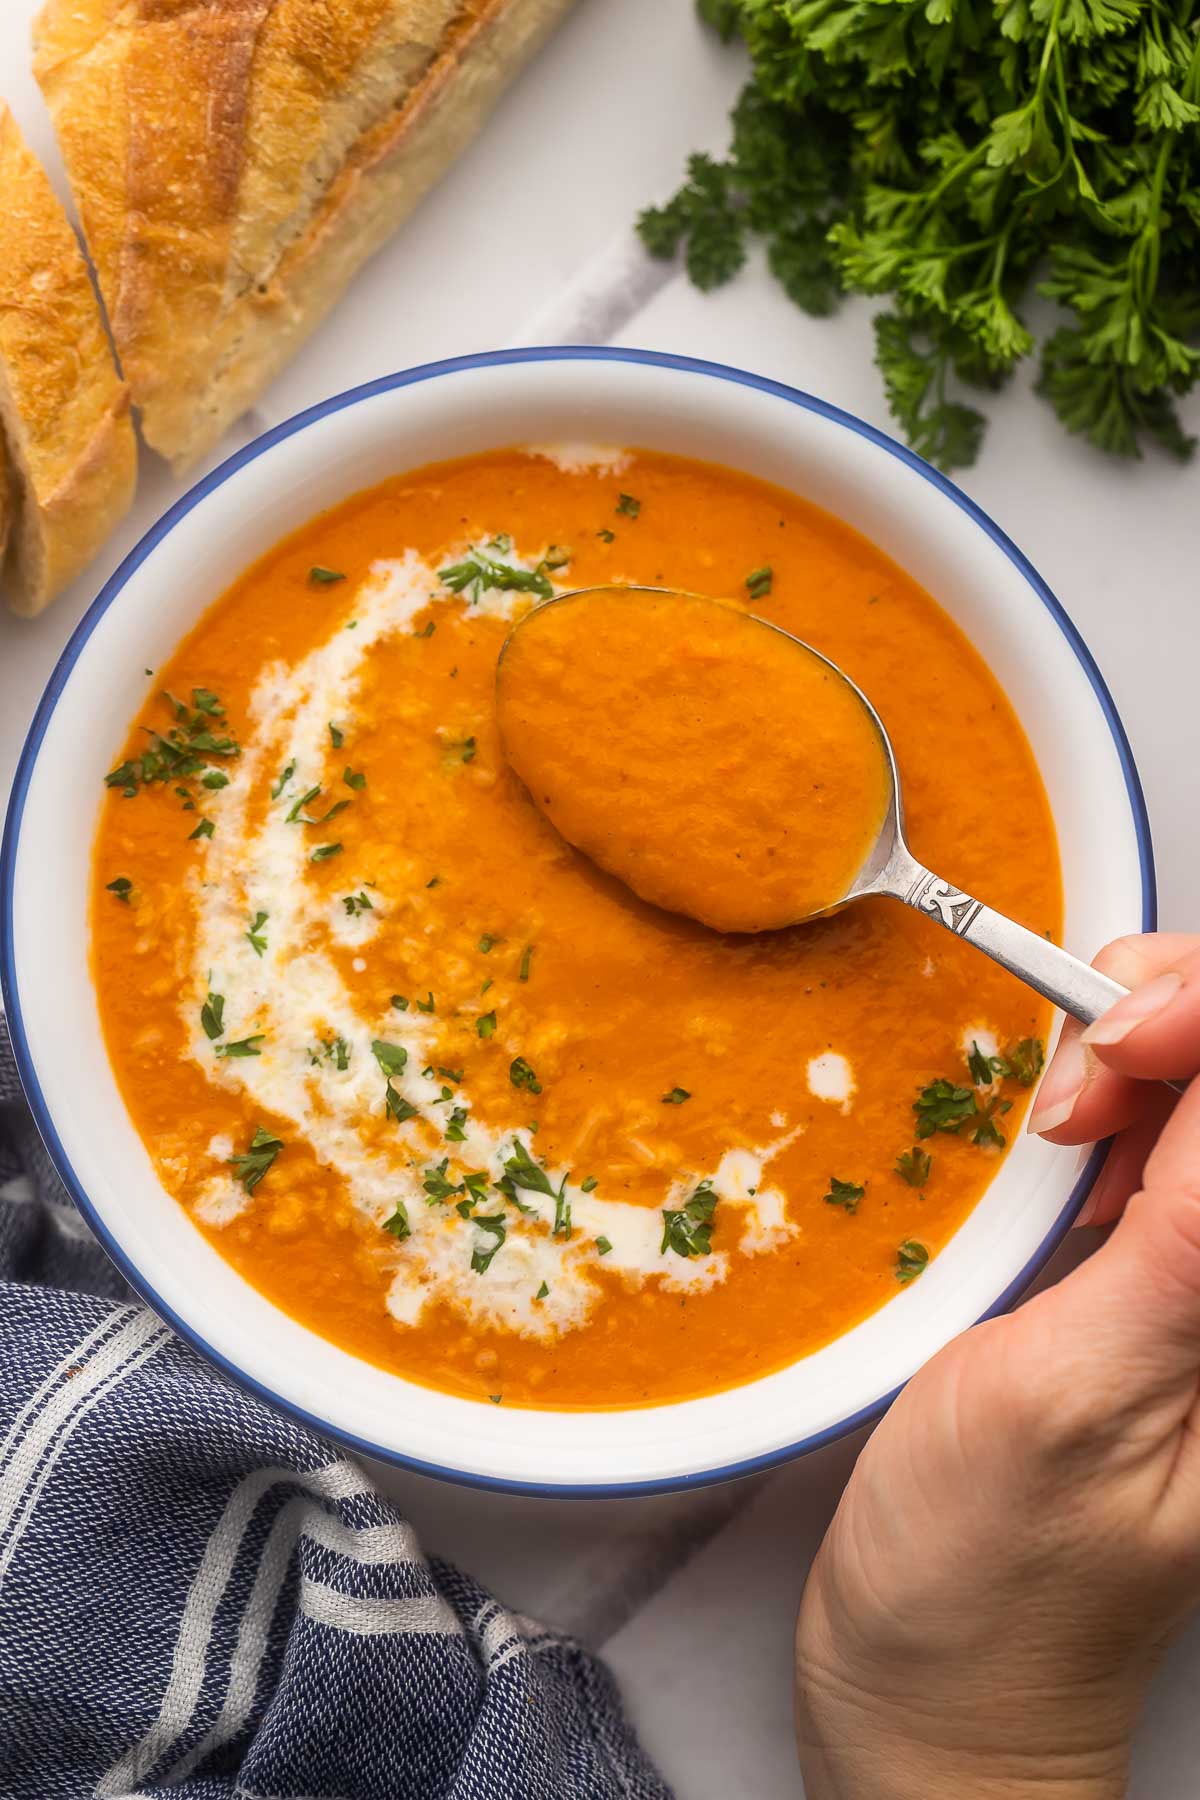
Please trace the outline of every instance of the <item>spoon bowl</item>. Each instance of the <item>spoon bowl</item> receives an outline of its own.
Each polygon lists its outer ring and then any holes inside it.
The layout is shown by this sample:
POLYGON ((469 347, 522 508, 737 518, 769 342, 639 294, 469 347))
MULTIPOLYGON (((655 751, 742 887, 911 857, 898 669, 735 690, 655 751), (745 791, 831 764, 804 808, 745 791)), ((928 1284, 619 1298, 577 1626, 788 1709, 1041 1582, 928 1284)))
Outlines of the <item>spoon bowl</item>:
MULTIPOLYGON (((572 590, 534 606, 509 633, 497 665, 497 710, 508 760, 562 836, 651 902, 727 931, 756 931, 815 919, 863 897, 898 899, 978 948, 1076 1019, 1089 1024, 1128 992, 1120 984, 933 872, 914 855, 905 838, 902 784, 893 745, 876 705, 830 658, 781 628, 725 601, 677 589, 632 585, 572 590), (735 785, 761 758, 803 752, 813 713, 790 713, 785 737, 772 711, 775 689, 793 681, 800 701, 815 676, 823 685, 820 702, 840 704, 837 720, 847 736, 801 775, 822 774, 796 806, 814 808, 830 783, 839 796, 855 720, 867 725, 881 781, 875 811, 857 820, 857 850, 833 885, 814 893, 796 885, 762 908, 759 888, 778 889, 824 839, 819 832, 797 833, 754 808, 735 785), (625 646, 634 684, 613 698, 603 779, 593 779, 588 766, 591 738, 542 724, 539 743, 540 683, 551 671, 580 663, 599 628, 627 629, 632 619, 646 628, 625 646), (723 677, 740 678, 752 724, 770 724, 771 736, 744 756, 710 754, 704 735, 704 684, 723 677), (661 756, 638 731, 637 688, 656 679, 659 704, 673 709, 661 756), (684 824, 688 857, 703 877, 689 884, 660 826, 664 800, 684 824), (766 846, 773 861, 752 867, 754 833, 766 829, 778 840, 766 846), (739 840, 743 811, 748 815, 745 839, 739 840)), ((871 784, 865 776, 848 784, 847 792, 866 794, 871 784)), ((871 761, 860 733, 853 748, 860 761, 871 761)), ((608 705, 604 689, 589 694, 596 707, 608 705)))

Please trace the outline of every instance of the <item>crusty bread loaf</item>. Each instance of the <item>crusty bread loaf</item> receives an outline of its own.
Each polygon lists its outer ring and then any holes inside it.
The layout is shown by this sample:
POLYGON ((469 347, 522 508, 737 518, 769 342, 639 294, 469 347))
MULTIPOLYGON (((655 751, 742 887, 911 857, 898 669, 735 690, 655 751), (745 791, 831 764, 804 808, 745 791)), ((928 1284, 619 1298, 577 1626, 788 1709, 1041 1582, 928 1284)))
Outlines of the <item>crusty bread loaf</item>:
POLYGON ((42 168, 24 142, 7 107, 0 103, 0 426, 5 440, 7 468, 0 476, 11 505, 2 580, 6 597, 17 612, 35 614, 86 564, 130 505, 136 477, 136 444, 129 413, 129 393, 118 377, 88 273, 76 237, 42 168))
POLYGON ((0 435, 0 572, 2 572, 11 525, 14 501, 12 486, 12 475, 2 435, 0 435))
POLYGON ((212 447, 231 421, 246 409, 330 309, 364 261, 384 242, 479 128, 504 87, 572 0, 48 0, 35 28, 35 70, 55 123, 124 371, 134 393, 145 439, 181 471, 212 447))

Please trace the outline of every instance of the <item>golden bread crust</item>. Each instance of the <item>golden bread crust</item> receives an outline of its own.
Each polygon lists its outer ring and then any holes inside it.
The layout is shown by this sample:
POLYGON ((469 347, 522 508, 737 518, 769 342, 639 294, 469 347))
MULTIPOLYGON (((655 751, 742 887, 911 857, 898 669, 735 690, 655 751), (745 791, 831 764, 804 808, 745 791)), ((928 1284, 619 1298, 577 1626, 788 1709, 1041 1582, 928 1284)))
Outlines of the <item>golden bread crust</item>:
POLYGON ((128 389, 118 376, 87 269, 72 228, 42 168, 24 142, 8 109, 0 103, 0 354, 0 421, 6 445, 9 525, 3 584, 8 601, 19 613, 35 614, 85 566, 131 503, 136 477, 136 443, 130 418, 128 389))
POLYGON ((35 71, 52 113, 125 373, 138 405, 144 438, 182 471, 209 450, 325 316, 362 264, 386 240, 478 130, 509 81, 573 0, 49 0, 35 27, 35 71))

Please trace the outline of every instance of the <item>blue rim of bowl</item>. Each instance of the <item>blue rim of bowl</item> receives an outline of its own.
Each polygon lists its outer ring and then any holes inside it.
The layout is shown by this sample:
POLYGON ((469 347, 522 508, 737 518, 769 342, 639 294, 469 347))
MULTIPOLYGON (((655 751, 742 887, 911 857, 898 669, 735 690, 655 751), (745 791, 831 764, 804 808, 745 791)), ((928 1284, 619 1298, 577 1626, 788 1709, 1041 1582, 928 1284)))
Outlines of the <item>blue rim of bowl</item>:
MULTIPOLYGON (((187 512, 269 448, 328 416, 384 392, 475 369, 524 363, 605 361, 657 367, 745 386, 787 401, 863 437, 913 469, 977 524, 1015 567, 1051 615, 1081 665, 1105 717, 1122 768, 1137 839, 1142 890, 1142 930, 1155 929, 1157 900, 1151 831, 1142 786, 1124 726, 1093 656, 1064 608, 1021 551, 992 519, 951 481, 901 443, 839 407, 778 381, 716 362, 662 352, 586 345, 529 347, 475 353, 416 366, 341 392, 289 418, 225 460, 170 507, 129 553, 87 610, 55 665, 28 732, 17 767, 0 850, 0 986, 21 1081, 40 1134, 61 1180, 112 1262, 151 1309, 212 1364, 265 1403, 353 1451, 420 1474, 480 1489, 549 1498, 633 1497, 705 1486, 762 1472, 830 1444, 880 1417, 904 1385, 817 1434, 752 1458, 675 1477, 630 1482, 567 1484, 490 1477, 431 1463, 364 1440, 282 1398, 212 1348, 200 1333, 166 1305, 133 1265, 93 1207, 59 1140, 33 1065, 21 1013, 15 963, 13 895, 17 849, 29 783, 43 737, 66 682, 101 617, 116 600, 132 574, 187 512)), ((1031 1258, 980 1319, 1007 1311, 1034 1280, 1065 1237, 1101 1166, 1106 1148, 1100 1144, 1088 1159, 1055 1223, 1031 1258)))

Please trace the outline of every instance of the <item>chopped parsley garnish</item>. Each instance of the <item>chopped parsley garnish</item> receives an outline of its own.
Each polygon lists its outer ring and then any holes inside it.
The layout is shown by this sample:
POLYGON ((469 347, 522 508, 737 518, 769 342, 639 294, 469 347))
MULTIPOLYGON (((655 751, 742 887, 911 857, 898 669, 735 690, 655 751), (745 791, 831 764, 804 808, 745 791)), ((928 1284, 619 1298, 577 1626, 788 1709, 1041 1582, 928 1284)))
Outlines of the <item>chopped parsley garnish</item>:
POLYGON ((339 749, 343 747, 344 739, 344 734, 342 730, 330 721, 328 729, 333 749, 339 749))
MULTIPOLYGON (((222 770, 210 770, 201 779, 201 786, 211 791, 217 791, 229 785, 229 778, 222 770)), ((185 810, 192 809, 192 804, 189 796, 188 805, 185 810)))
POLYGON ((640 500, 622 491, 619 495, 616 511, 619 515, 624 515, 636 520, 639 516, 642 504, 640 500))
MULTIPOLYGON (((345 784, 355 791, 362 791, 367 786, 367 779, 365 773, 347 767, 343 773, 343 780, 345 784)), ((338 804, 345 805, 345 801, 338 804)))
POLYGON ((923 1088, 912 1108, 917 1116, 916 1136, 923 1139, 937 1132, 969 1136, 978 1147, 1004 1148, 1006 1140, 996 1121, 1012 1109, 1012 1101, 995 1095, 981 1100, 980 1089, 992 1086, 994 1078, 1013 1079, 1030 1086, 1040 1072, 1045 1053, 1041 1040, 1028 1039, 1012 1046, 1007 1056, 986 1056, 973 1041, 967 1064, 974 1086, 964 1087, 941 1078, 923 1088))
POLYGON ((531 1156, 519 1138, 514 1138, 511 1155, 504 1163, 506 1187, 499 1185, 502 1191, 512 1194, 515 1189, 527 1189, 555 1198, 555 1190, 544 1170, 531 1156))
POLYGON ((502 936, 486 933, 479 938, 478 949, 481 954, 488 954, 493 947, 505 941, 502 936))
POLYGON ((570 1238, 573 1230, 571 1205, 566 1196, 566 1179, 555 1196, 555 1215, 551 1236, 570 1238))
POLYGON ((323 845, 314 850, 309 860, 315 862, 326 860, 340 853, 343 847, 340 841, 331 844, 323 845))
POLYGON ((105 776, 105 785, 120 789, 125 798, 134 797, 141 787, 159 783, 176 785, 208 768, 212 757, 235 757, 241 753, 237 741, 225 731, 213 730, 216 722, 224 719, 224 709, 209 689, 192 689, 192 709, 168 693, 162 695, 176 722, 164 733, 146 727, 150 743, 139 755, 128 759, 105 776))
POLYGON ((961 1086, 940 1077, 923 1089, 912 1106, 917 1118, 916 1134, 921 1140, 938 1132, 957 1133, 976 1112, 976 1098, 972 1088, 961 1086))
POLYGON ((447 760, 464 764, 469 764, 475 759, 477 746, 475 736, 470 736, 462 740, 446 744, 446 752, 447 760))
POLYGON ((533 1069, 526 1059, 518 1056, 510 1064, 510 1080, 515 1089, 526 1090, 536 1095, 542 1094, 542 1087, 533 1069))
POLYGON ((482 1204, 486 1197, 489 1178, 486 1171, 478 1171, 465 1174, 462 1181, 462 1187, 475 1205, 482 1204))
POLYGON ((286 817, 286 822, 316 823, 315 820, 301 818, 302 810, 321 794, 322 790, 319 784, 309 789, 294 802, 286 817))
POLYGON ((432 637, 436 629, 436 623, 430 619, 420 631, 415 631, 411 634, 417 638, 426 639, 432 637))
POLYGON ((507 1229, 507 1216, 501 1212, 493 1215, 473 1215, 471 1223, 477 1228, 491 1235, 494 1240, 489 1248, 483 1249, 477 1247, 472 1251, 471 1266, 473 1271, 481 1274, 487 1272, 496 1254, 505 1242, 507 1229))
POLYGON ((588 1176, 581 1184, 581 1191, 585 1193, 591 1193, 598 1187, 598 1179, 594 1176, 588 1176))
POLYGON ((465 1070, 438 1065, 436 1071, 439 1076, 448 1081, 458 1084, 462 1082, 465 1070))
POLYGON ((711 1235, 717 1200, 709 1181, 700 1184, 690 1199, 678 1210, 662 1209, 664 1228, 660 1254, 671 1250, 684 1258, 711 1254, 711 1235))
POLYGON ((502 1394, 489 1394, 488 1398, 490 1402, 497 1405, 501 1404, 503 1398, 502 1394))
POLYGON ((522 982, 527 982, 530 977, 531 964, 534 947, 533 945, 527 945, 524 950, 521 959, 517 978, 522 982))
POLYGON ((661 1097, 661 1103, 667 1105, 680 1105, 691 1098, 691 1092, 677 1085, 661 1097))
POLYGON ((970 1135, 976 1146, 1003 1149, 1007 1140, 996 1124, 996 1114, 1002 1115, 1011 1110, 1012 1102, 993 1099, 984 1107, 978 1108, 977 1121, 970 1135))
POLYGON ((1006 1057, 992 1059, 992 1065, 1000 1075, 1010 1077, 1023 1086, 1032 1086, 1042 1072, 1045 1058, 1044 1042, 1037 1038, 1027 1038, 1013 1044, 1009 1049, 1006 1057))
POLYGON ((371 1045, 372 1051, 381 1070, 389 1079, 403 1074, 408 1058, 407 1049, 376 1038, 371 1045))
POLYGON ((224 996, 210 991, 201 1009, 201 1021, 203 1029, 210 1040, 214 1040, 222 1035, 224 1031, 223 1016, 224 996))
POLYGON ((852 1216, 857 1212, 858 1206, 865 1193, 865 1184, 856 1184, 831 1176, 829 1190, 824 1196, 825 1203, 842 1208, 852 1216))
POLYGON ((905 1240, 898 1246, 895 1268, 896 1279, 902 1284, 908 1284, 923 1272, 929 1261, 929 1250, 917 1240, 905 1240))
POLYGON ((930 1154, 916 1145, 910 1150, 903 1153, 896 1159, 895 1172, 913 1188, 922 1188, 927 1182, 931 1173, 932 1159, 930 1154))
POLYGON ((398 1124, 405 1123, 418 1115, 418 1108, 405 1097, 399 1094, 389 1080, 385 1090, 385 1113, 398 1124))
POLYGON ((258 1057, 262 1053, 256 1046, 265 1040, 265 1034, 260 1033, 241 1039, 217 1045, 215 1053, 218 1057, 233 1058, 258 1057))
POLYGON ((497 1018, 494 1010, 479 1016, 476 1020, 477 1035, 482 1039, 489 1039, 494 1035, 497 1023, 497 1018))
MULTIPOLYGON (((339 1071, 345 1071, 349 1065, 349 1046, 346 1040, 340 1035, 332 1039, 320 1039, 319 1048, 326 1061, 331 1061, 339 1071)), ((320 1055, 310 1054, 310 1061, 315 1064, 320 1062, 320 1055)))
POLYGON ((475 549, 467 559, 439 570, 439 579, 451 592, 462 593, 470 590, 471 601, 478 601, 482 593, 490 590, 530 592, 545 600, 553 596, 553 585, 544 573, 519 569, 490 557, 482 549, 475 549))
POLYGON ((133 887, 133 882, 127 877, 121 876, 106 885, 106 891, 112 892, 121 903, 129 904, 130 897, 133 887))
POLYGON ((435 1009, 434 995, 430 990, 425 1001, 417 1000, 415 1004, 418 1011, 429 1014, 433 1013, 435 1009))
POLYGON ((750 598, 756 600, 767 596, 772 592, 773 578, 773 569, 768 565, 763 565, 750 573, 744 581, 750 598))
POLYGON ((463 1128, 468 1117, 468 1113, 465 1107, 457 1106, 451 1111, 443 1134, 448 1141, 461 1142, 465 1140, 465 1132, 463 1128))
POLYGON ((407 1011, 409 1006, 409 1002, 406 996, 398 994, 392 994, 390 1002, 391 1006, 402 1013, 407 1011))
POLYGON ((189 841, 204 838, 211 839, 215 828, 212 820, 204 816, 189 835, 189 841))
POLYGON ((605 1236, 600 1236, 596 1238, 595 1243, 598 1253, 602 1256, 610 1253, 612 1249, 612 1244, 605 1236))
POLYGON ((610 544, 615 541, 616 534, 609 528, 601 528, 595 535, 606 543, 610 544))
POLYGON ((279 798, 284 789, 295 774, 296 765, 294 760, 288 762, 281 772, 277 782, 270 791, 272 800, 279 798))
POLYGON ((236 1174, 236 1179, 241 1182, 248 1194, 253 1192, 285 1146, 281 1139, 259 1126, 255 1131, 247 1150, 230 1159, 236 1174))
POLYGON ((400 1241, 407 1239, 411 1234, 407 1211, 403 1203, 398 1201, 392 1214, 387 1220, 383 1221, 381 1228, 400 1241))
POLYGON ((347 915, 352 917, 360 915, 369 910, 374 910, 372 902, 364 890, 355 895, 347 895, 342 897, 342 904, 347 915))
POLYGON ((548 548, 537 566, 539 572, 555 571, 567 565, 571 559, 571 551, 568 547, 552 544, 548 548))
POLYGON ((538 1301, 544 1300, 549 1294, 550 1290, 548 1284, 543 1280, 534 1297, 538 1301))
POLYGON ((450 1183, 446 1177, 448 1158, 443 1158, 439 1165, 424 1170, 423 1187, 431 1203, 444 1202, 454 1195, 464 1192, 464 1183, 450 1183))
POLYGON ((431 879, 427 881, 425 885, 427 889, 432 889, 437 887, 440 883, 441 877, 435 874, 431 879))
POLYGON ((319 585, 330 585, 346 579, 344 572, 334 570, 321 565, 313 565, 309 570, 309 580, 319 585))

